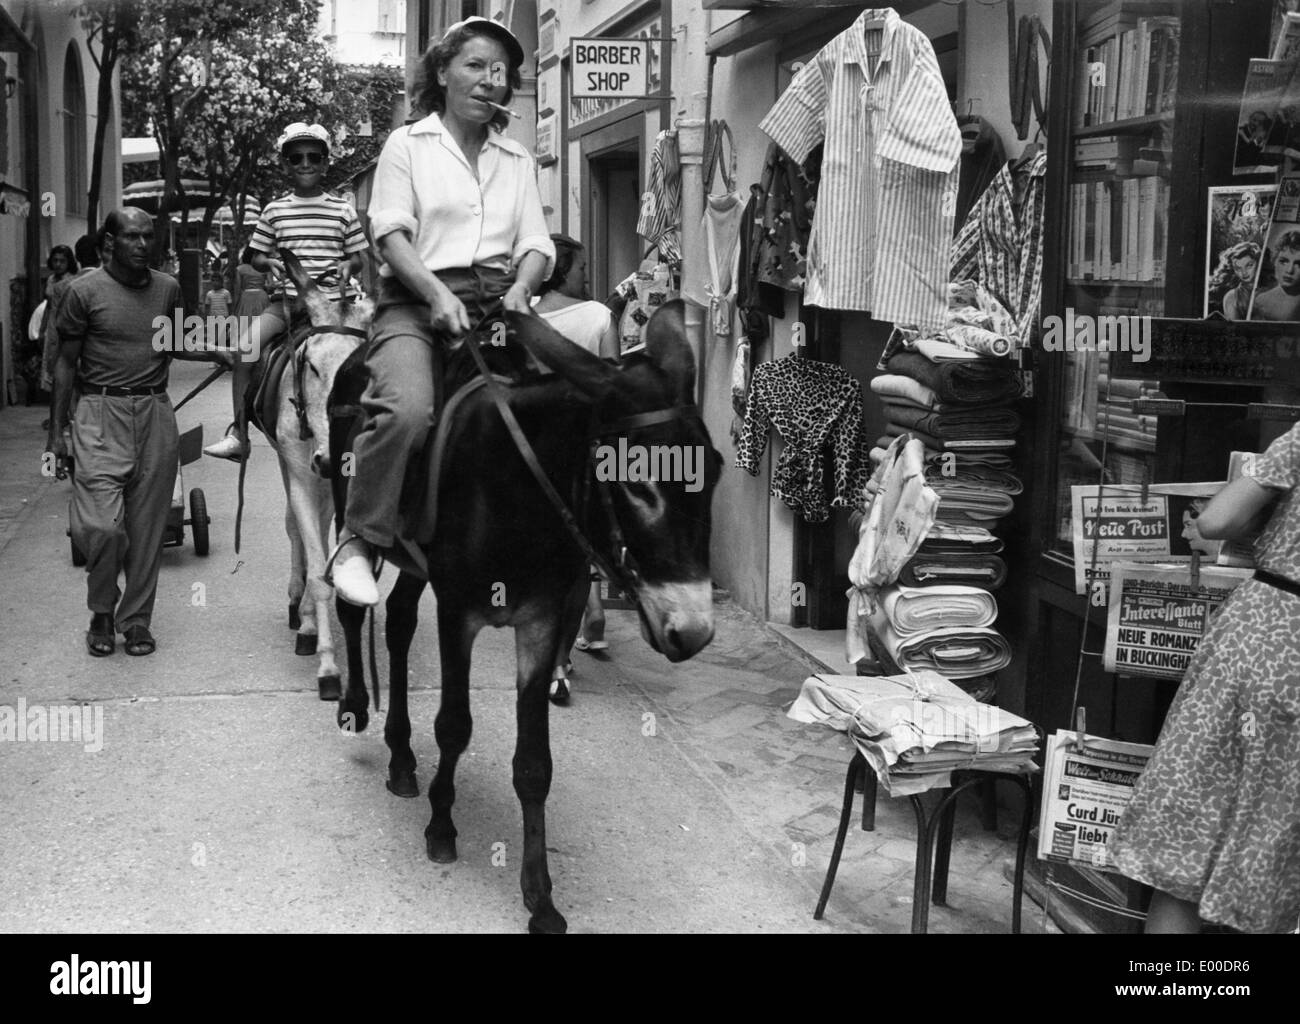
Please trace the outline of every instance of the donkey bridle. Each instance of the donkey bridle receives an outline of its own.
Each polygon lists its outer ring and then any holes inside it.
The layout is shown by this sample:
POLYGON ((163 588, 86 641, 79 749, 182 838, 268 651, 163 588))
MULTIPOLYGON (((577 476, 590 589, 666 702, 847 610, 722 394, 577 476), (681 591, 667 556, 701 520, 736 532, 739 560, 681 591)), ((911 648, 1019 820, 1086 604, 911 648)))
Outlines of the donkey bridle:
POLYGON ((306 368, 306 352, 308 339, 314 335, 327 334, 341 334, 367 340, 369 335, 365 330, 348 326, 314 325, 297 340, 293 356, 294 364, 293 393, 288 399, 296 411, 299 427, 299 440, 310 440, 314 435, 308 423, 305 397, 303 392, 306 368))
MULTIPOLYGON (((641 609, 639 591, 641 577, 630 555, 614 509, 608 482, 597 479, 595 484, 610 527, 610 545, 616 556, 613 561, 597 550, 582 531, 573 512, 552 484, 509 406, 503 387, 489 370, 475 338, 471 336, 467 345, 479 371, 486 381, 486 387, 522 458, 571 536, 590 564, 594 565, 641 609)), ((588 436, 592 459, 598 441, 619 431, 700 416, 699 409, 693 406, 678 406, 632 415, 607 423, 593 423, 588 436)))

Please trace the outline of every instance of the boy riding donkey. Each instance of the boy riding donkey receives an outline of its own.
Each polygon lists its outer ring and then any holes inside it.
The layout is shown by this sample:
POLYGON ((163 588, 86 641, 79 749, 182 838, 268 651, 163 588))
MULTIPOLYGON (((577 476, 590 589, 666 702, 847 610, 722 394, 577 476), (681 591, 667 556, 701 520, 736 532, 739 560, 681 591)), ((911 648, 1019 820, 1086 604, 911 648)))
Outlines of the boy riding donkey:
POLYGON ((298 122, 288 126, 277 142, 284 171, 292 183, 293 191, 266 204, 248 246, 248 263, 262 273, 273 271, 283 279, 283 294, 273 297, 269 306, 248 326, 239 346, 240 357, 231 352, 233 422, 223 439, 203 449, 205 454, 239 462, 247 458, 249 447, 244 408, 245 398, 255 365, 259 363, 262 343, 277 340, 290 324, 292 302, 298 291, 285 274, 285 266, 275 255, 280 247, 295 253, 307 274, 318 280, 326 297, 337 302, 348 279, 361 271, 367 242, 355 210, 347 202, 326 192, 322 185, 330 154, 329 134, 321 125, 298 122))

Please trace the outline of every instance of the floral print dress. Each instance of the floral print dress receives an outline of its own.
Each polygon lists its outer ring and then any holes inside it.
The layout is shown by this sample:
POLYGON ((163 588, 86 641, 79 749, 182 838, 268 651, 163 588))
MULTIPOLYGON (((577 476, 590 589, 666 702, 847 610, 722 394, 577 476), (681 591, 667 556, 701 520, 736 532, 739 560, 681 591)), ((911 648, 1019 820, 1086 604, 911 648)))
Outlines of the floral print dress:
MULTIPOLYGON (((1112 857, 1121 873, 1197 905, 1204 920, 1251 932, 1289 932, 1300 926, 1300 596, 1250 578, 1237 587, 1220 610, 1194 656, 1167 717, 1154 754, 1113 839, 1112 857)), ((1262 485, 1281 491, 1281 497, 1255 549, 1258 568, 1300 581, 1300 428, 1299 423, 1267 449, 1245 472, 1262 485)))

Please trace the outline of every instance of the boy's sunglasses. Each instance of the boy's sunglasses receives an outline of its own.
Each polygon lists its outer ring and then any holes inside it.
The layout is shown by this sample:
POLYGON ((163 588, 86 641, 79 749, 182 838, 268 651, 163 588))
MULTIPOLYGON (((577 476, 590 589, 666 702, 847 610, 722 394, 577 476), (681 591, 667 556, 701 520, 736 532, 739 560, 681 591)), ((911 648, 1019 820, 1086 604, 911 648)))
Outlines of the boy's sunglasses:
POLYGON ((301 151, 286 155, 285 159, 292 165, 297 166, 305 161, 314 165, 322 163, 324 159, 324 155, 316 151, 311 151, 301 152, 301 151))

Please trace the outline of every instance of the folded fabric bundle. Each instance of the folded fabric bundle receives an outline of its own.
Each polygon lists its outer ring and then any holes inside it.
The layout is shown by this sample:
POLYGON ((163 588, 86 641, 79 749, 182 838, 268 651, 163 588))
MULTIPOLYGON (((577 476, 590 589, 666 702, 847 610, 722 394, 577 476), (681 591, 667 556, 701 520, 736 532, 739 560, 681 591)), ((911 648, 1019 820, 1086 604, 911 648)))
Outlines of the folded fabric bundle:
POLYGON ((902 635, 893 627, 882 606, 871 618, 872 630, 894 662, 905 671, 934 670, 951 679, 989 674, 1006 667, 1011 661, 1011 646, 1000 633, 990 627, 946 627, 902 635))
POLYGON ((920 441, 925 447, 937 452, 964 451, 1008 450, 1015 447, 1015 438, 1007 437, 979 436, 948 439, 939 437, 914 427, 906 427, 886 421, 886 435, 891 437, 907 435, 920 441))
POLYGON ((992 490, 1012 496, 1019 495, 1023 490, 1023 484, 1014 473, 980 464, 972 464, 958 457, 956 465, 949 469, 935 462, 926 465, 926 481, 936 488, 942 485, 960 486, 992 490))
POLYGON ((939 506, 936 514, 951 521, 955 515, 966 515, 976 520, 987 519, 1000 519, 1010 514, 1014 509, 1014 499, 1006 493, 988 489, 949 485, 934 480, 931 484, 933 490, 939 495, 939 506))
POLYGON ((933 390, 911 377, 898 374, 881 374, 871 379, 869 386, 875 394, 897 400, 901 399, 921 407, 934 408, 940 404, 939 398, 933 390))
POLYGON ((935 363, 916 351, 901 350, 890 356, 884 368, 887 373, 911 377, 932 390, 941 402, 952 402, 962 405, 984 405, 1021 397, 1020 380, 1013 366, 1008 361, 984 359, 962 362, 935 363))
POLYGON ((888 422, 907 428, 915 428, 941 440, 955 440, 967 438, 1001 438, 1014 436, 1021 425, 1020 417, 1007 406, 977 407, 965 407, 948 411, 933 411, 911 405, 899 404, 886 399, 884 403, 888 422))
POLYGON ((921 543, 918 550, 926 553, 949 552, 961 554, 982 553, 996 554, 1004 549, 1003 541, 985 529, 950 524, 938 519, 932 526, 926 537, 921 543))
MULTIPOLYGON (((932 450, 925 455, 927 474, 932 467, 937 467, 941 473, 953 466, 958 473, 968 468, 974 470, 984 468, 1006 472, 1011 472, 1014 467, 1012 457, 1005 452, 987 451, 940 452, 932 450)), ((893 439, 887 434, 884 439, 887 445, 893 439)))
POLYGON ((970 553, 921 551, 905 564, 897 580, 907 586, 922 587, 930 585, 964 584, 982 587, 986 589, 996 589, 1005 582, 1007 573, 1006 562, 996 554, 981 552, 970 553))
POLYGON ((963 510, 954 509, 950 507, 944 513, 948 521, 956 525, 975 526, 991 530, 999 530, 1002 521, 1008 513, 996 513, 969 507, 963 510))
POLYGON ((917 588, 896 584, 881 591, 880 598, 886 615, 895 632, 902 636, 947 627, 977 628, 991 626, 997 616, 997 603, 990 593, 980 588, 958 585, 951 585, 917 588))

